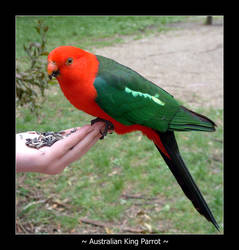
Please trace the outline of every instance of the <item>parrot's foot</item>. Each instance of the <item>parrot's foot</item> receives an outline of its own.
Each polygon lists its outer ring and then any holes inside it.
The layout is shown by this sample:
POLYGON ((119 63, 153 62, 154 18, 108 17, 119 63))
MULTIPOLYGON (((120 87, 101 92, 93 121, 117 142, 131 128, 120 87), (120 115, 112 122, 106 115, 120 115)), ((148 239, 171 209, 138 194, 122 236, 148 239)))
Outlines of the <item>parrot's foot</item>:
POLYGON ((97 122, 104 122, 105 124, 105 129, 102 131, 100 131, 100 134, 103 136, 99 138, 102 139, 100 140, 104 139, 104 136, 106 136, 108 132, 108 130, 114 130, 114 127, 112 123, 107 120, 99 118, 95 118, 97 119, 93 119, 91 122, 91 126, 92 125, 97 122))

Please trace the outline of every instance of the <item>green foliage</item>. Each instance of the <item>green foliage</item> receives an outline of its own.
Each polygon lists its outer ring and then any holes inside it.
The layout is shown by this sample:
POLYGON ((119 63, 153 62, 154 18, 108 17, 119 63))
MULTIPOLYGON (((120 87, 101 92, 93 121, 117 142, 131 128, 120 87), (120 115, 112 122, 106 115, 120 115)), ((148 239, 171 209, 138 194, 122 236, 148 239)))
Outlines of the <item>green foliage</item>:
POLYGON ((48 52, 46 50, 46 35, 48 30, 48 26, 43 25, 43 22, 39 20, 35 27, 36 31, 40 36, 41 40, 40 42, 31 42, 27 45, 23 46, 24 50, 27 55, 28 59, 28 68, 24 70, 17 64, 16 67, 16 89, 17 105, 23 106, 27 104, 32 112, 37 113, 40 107, 40 103, 39 92, 43 98, 44 94, 46 88, 48 87, 48 83, 46 69, 46 62, 45 57, 43 61, 42 56, 48 55, 48 52))

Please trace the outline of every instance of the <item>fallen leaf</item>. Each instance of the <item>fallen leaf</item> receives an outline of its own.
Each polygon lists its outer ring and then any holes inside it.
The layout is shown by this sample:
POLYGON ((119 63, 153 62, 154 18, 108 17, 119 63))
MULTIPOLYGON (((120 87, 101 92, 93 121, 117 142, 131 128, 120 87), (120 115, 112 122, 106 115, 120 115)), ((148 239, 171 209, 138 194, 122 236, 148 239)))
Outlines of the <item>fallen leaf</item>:
POLYGON ((146 223, 144 223, 144 226, 149 230, 147 231, 152 232, 152 226, 150 224, 146 223))
POLYGON ((112 234, 112 231, 107 227, 105 227, 105 230, 107 234, 112 234))

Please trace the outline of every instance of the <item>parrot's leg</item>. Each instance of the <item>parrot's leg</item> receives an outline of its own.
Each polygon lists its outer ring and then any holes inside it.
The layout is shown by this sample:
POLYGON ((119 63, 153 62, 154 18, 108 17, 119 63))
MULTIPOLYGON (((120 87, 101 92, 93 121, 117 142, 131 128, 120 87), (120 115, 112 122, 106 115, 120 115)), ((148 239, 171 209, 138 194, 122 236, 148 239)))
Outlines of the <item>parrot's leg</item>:
POLYGON ((95 118, 97 119, 93 119, 91 122, 91 126, 92 125, 97 122, 104 122, 105 124, 105 128, 102 132, 101 130, 100 132, 102 136, 102 137, 100 137, 101 140, 104 139, 104 136, 106 136, 108 132, 108 130, 114 130, 114 127, 112 123, 107 120, 99 118, 95 118))

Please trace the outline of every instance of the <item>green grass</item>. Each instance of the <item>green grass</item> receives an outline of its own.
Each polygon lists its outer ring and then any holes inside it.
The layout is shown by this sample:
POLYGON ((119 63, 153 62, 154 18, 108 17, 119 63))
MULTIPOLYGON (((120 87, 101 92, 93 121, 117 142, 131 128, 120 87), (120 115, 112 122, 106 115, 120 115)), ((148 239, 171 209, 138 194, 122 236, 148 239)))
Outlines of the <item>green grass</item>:
MULTIPOLYGON (((17 198, 21 204, 17 206, 19 211, 17 217, 23 223, 30 223, 35 227, 39 227, 42 233, 50 233, 53 226, 60 227, 61 232, 82 232, 85 225, 79 223, 79 219, 83 217, 110 223, 112 226, 111 231, 116 233, 120 230, 118 224, 134 213, 135 217, 129 217, 128 223, 132 227, 142 226, 137 215, 137 211, 141 210, 148 214, 152 220, 150 222, 153 230, 162 233, 217 233, 212 225, 196 212, 192 205, 182 192, 171 173, 152 143, 138 132, 121 136, 114 134, 107 136, 103 141, 99 141, 80 161, 74 163, 61 174, 56 176, 50 176, 33 173, 28 173, 23 183, 17 185, 17 198), (140 195, 146 199, 125 199, 123 194, 134 195, 140 195), (40 199, 35 197, 36 193, 40 193, 40 197, 46 202, 33 204, 40 199), (60 201, 64 206, 58 206, 54 201, 60 201), (33 202, 26 210, 22 208, 33 202), (50 196, 51 200, 47 201, 50 196)), ((177 140, 184 159, 220 225, 222 221, 222 144, 217 140, 222 140, 222 129, 220 125, 216 132, 207 134, 200 132, 177 133, 177 140)), ((50 90, 49 96, 42 108, 42 116, 38 119, 34 118, 29 111, 23 108, 19 111, 16 123, 17 132, 32 130, 43 131, 52 130, 56 131, 89 123, 91 117, 77 110, 65 99, 57 85, 50 90), (61 103, 60 107, 56 108, 57 103, 61 103)), ((222 110, 203 110, 198 110, 220 124, 222 116, 222 110)), ((24 174, 18 174, 19 179, 24 174)))
MULTIPOLYGON (((138 228, 143 228, 145 233, 149 232, 147 225, 151 226, 153 232, 164 233, 189 233, 206 234, 217 233, 214 227, 195 211, 190 201, 185 197, 165 163, 151 141, 143 136, 138 132, 121 136, 113 134, 98 142, 86 155, 66 169, 59 175, 51 176, 35 173, 17 174, 16 196, 17 200, 17 225, 23 233, 33 232, 40 233, 117 233, 122 232, 122 223, 125 227, 138 228), (106 228, 89 225, 80 222, 81 217, 106 223, 106 228), (127 196, 141 196, 138 200, 127 196)), ((205 197, 220 227, 223 223, 222 176, 222 140, 223 135, 222 120, 222 110, 214 109, 200 109, 194 110, 208 116, 218 124, 217 132, 213 133, 192 132, 176 134, 181 153, 189 169, 205 197)), ((113 41, 117 36, 138 34, 144 30, 157 29, 164 23, 170 20, 166 17, 139 17, 123 17, 42 17, 50 27, 49 34, 49 50, 56 46, 69 43, 86 48, 90 46, 103 46, 106 40, 113 41), (107 39, 101 43, 102 38, 107 39)), ((64 129, 88 124, 92 118, 74 108, 65 98, 57 85, 50 88, 46 94, 47 98, 42 105, 40 116, 36 117, 26 108, 17 109, 16 132, 33 130, 40 131, 58 131, 64 129)), ((17 17, 17 39, 16 48, 19 61, 23 58, 22 44, 37 38, 32 28, 38 17, 17 17)))

